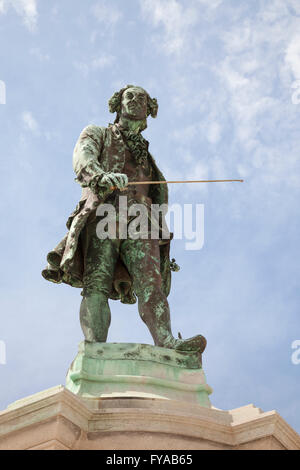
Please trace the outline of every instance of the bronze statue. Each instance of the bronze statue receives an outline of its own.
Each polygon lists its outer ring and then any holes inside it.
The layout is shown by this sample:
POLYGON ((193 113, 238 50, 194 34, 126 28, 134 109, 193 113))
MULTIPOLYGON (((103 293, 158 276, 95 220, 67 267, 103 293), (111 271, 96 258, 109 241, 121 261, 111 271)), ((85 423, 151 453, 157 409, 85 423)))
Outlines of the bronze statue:
MULTIPOLYGON (((148 143, 140 133, 147 127, 147 116, 157 117, 158 102, 139 86, 128 85, 113 95, 109 102, 110 112, 117 113, 114 124, 109 124, 108 128, 89 125, 83 130, 74 149, 73 162, 77 182, 82 186, 82 198, 67 222, 68 233, 55 249, 48 254, 48 266, 42 273, 47 280, 58 283, 63 282, 75 287, 83 287, 80 313, 80 322, 86 341, 93 342, 106 342, 111 317, 108 299, 119 299, 124 303, 135 303, 137 296, 139 313, 149 330, 156 346, 186 351, 198 351, 202 353, 206 345, 205 337, 199 335, 186 340, 174 338, 171 329, 169 306, 167 299, 170 290, 171 276, 171 269, 176 270, 176 265, 169 259, 170 240, 160 236, 156 239, 134 239, 130 238, 122 239, 117 235, 114 239, 108 238, 100 239, 95 231, 100 218, 97 214, 97 208, 102 204, 112 204, 117 213, 117 227, 120 222, 118 209, 119 195, 127 196, 128 207, 136 203, 144 205, 149 213, 151 204, 168 204, 167 184, 147 184, 126 186, 129 181, 166 181, 148 150, 148 143)), ((127 221, 128 227, 131 221, 129 217, 127 221)))

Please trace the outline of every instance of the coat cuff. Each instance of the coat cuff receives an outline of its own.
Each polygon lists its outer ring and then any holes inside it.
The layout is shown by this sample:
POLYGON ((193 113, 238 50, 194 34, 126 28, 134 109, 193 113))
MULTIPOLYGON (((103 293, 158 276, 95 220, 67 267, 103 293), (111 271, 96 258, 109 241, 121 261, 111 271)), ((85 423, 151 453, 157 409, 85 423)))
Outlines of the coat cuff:
POLYGON ((105 172, 104 172, 98 164, 94 162, 91 162, 83 168, 81 170, 78 174, 76 179, 75 179, 83 188, 88 187, 96 194, 97 194, 99 190, 98 183, 99 181, 102 177, 105 172))

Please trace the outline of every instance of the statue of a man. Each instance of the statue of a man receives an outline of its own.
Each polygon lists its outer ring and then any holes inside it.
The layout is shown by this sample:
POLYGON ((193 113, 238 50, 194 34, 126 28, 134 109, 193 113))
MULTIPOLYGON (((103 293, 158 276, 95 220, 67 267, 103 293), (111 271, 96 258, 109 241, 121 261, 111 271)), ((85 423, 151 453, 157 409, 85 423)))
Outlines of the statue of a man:
MULTIPOLYGON (((76 287, 83 287, 83 297, 80 310, 80 322, 86 340, 92 342, 106 342, 111 316, 108 299, 119 299, 124 303, 135 303, 137 296, 139 314, 148 327, 156 346, 185 351, 204 351, 206 339, 201 334, 186 340, 174 338, 171 330, 170 315, 167 297, 169 293, 172 263, 169 258, 170 240, 163 240, 161 236, 156 239, 144 238, 99 238, 95 230, 101 217, 97 215, 97 209, 102 203, 113 204, 118 218, 119 196, 127 196, 128 208, 133 204, 143 204, 150 213, 151 204, 168 204, 167 184, 148 184, 127 186, 128 182, 153 181, 165 181, 148 149, 148 143, 140 133, 147 127, 147 116, 156 117, 158 108, 157 99, 152 99, 142 87, 128 85, 115 93, 109 102, 109 111, 117 113, 115 122, 106 128, 90 125, 83 130, 74 149, 73 165, 78 181, 82 187, 82 196, 78 205, 69 218, 67 224, 69 232, 56 248, 47 255, 48 266, 42 273, 46 279, 57 283, 64 282, 76 287)), ((129 217, 127 223, 132 222, 129 217)))

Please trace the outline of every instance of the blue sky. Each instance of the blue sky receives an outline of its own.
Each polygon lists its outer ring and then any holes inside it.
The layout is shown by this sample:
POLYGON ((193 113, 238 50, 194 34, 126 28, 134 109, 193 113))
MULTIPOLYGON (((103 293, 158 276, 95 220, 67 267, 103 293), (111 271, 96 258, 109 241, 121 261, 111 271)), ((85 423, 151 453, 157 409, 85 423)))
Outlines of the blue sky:
MULTIPOLYGON (((2 250, 0 339, 6 343, 7 365, 0 365, 0 410, 17 399, 64 382, 66 373, 82 338, 78 315, 81 297, 78 289, 47 283, 41 276, 46 254, 66 232, 65 221, 80 197, 80 187, 73 181, 72 152, 79 133, 89 123, 106 125, 113 120, 106 103, 113 93, 128 83, 140 84, 159 100, 158 119, 150 119, 144 135, 150 142, 150 149, 167 179, 224 178, 245 178, 245 184, 179 185, 170 187, 170 203, 200 203, 205 205, 205 242, 201 251, 186 251, 184 239, 173 242, 172 253, 182 269, 173 275, 173 288, 169 298, 174 334, 180 331, 185 338, 201 332, 207 337, 208 345, 203 360, 208 383, 213 387, 212 404, 218 408, 231 409, 252 403, 266 411, 276 409, 299 433, 300 429, 299 377, 300 366, 292 363, 292 342, 300 338, 299 318, 300 150, 298 88, 300 77, 300 5, 298 0, 249 1, 225 0, 84 0, 0 0, 0 79, 6 84, 6 104, 0 104, 1 128, 1 244, 2 250)), ((112 318, 109 342, 153 342, 135 307, 111 302, 112 318)))

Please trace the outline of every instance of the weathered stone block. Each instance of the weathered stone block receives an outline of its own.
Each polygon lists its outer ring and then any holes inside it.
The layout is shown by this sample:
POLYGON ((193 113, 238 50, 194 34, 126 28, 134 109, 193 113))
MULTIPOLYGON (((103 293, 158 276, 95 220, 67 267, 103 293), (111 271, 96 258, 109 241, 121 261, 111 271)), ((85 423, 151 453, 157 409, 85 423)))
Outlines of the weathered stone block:
POLYGON ((154 346, 146 344, 124 343, 90 343, 85 341, 79 344, 79 351, 68 372, 65 387, 75 394, 87 398, 92 397, 135 396, 153 398, 161 398, 185 401, 207 407, 211 406, 208 396, 213 390, 207 385, 204 372, 201 365, 201 355, 194 352, 184 352, 154 346))

